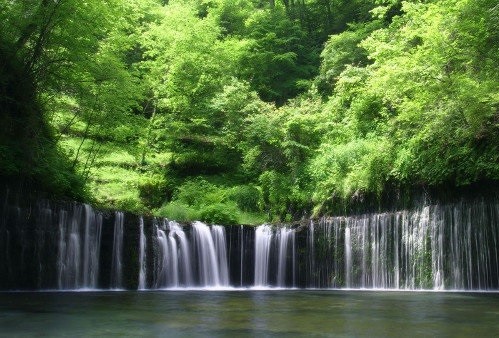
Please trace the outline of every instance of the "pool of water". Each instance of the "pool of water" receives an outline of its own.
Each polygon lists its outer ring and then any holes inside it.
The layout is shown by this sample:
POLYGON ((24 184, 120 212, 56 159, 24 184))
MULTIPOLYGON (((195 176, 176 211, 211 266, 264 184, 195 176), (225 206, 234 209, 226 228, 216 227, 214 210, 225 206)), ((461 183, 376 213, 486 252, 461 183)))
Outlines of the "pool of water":
POLYGON ((426 337, 430 336, 447 337, 499 337, 499 293, 398 292, 309 290, 276 290, 200 291, 181 291, 113 292, 36 292, 0 293, 0 337, 185 337, 239 337, 243 336, 274 337, 286 336, 385 337, 426 337))

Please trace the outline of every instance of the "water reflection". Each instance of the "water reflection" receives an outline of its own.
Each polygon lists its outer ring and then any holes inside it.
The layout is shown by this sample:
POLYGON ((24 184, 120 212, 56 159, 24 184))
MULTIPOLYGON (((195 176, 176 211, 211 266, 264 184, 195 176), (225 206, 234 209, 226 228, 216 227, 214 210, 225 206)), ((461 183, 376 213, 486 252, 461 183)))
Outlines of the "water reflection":
POLYGON ((36 293, 0 293, 0 337, 32 336, 39 335, 54 337, 82 336, 167 337, 205 336, 218 337, 251 336, 273 337, 288 336, 333 336, 340 337, 363 336, 375 337, 426 336, 495 336, 499 331, 499 294, 463 293, 307 291, 247 291, 193 292, 158 292, 36 293))

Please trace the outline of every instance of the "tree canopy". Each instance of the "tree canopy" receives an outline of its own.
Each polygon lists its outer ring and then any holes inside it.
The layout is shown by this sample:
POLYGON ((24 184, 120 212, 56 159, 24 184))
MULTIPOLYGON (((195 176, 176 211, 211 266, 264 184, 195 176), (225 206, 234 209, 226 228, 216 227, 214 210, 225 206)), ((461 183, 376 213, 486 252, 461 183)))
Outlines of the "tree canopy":
POLYGON ((0 0, 0 167, 3 178, 27 177, 46 191, 87 200, 102 206, 187 220, 196 218, 219 223, 282 221, 337 211, 357 200, 379 200, 388 194, 421 187, 460 186, 499 179, 499 6, 492 0, 352 0, 169 0, 101 0, 90 3, 72 0, 0 0))

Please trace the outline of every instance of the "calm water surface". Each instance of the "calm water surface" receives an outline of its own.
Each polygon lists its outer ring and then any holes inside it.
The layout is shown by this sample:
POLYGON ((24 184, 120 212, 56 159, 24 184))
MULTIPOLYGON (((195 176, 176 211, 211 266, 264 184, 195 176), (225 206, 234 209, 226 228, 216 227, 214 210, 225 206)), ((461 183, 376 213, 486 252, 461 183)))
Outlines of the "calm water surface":
POLYGON ((281 291, 171 291, 137 292, 72 292, 0 293, 0 337, 191 337, 195 336, 210 337, 279 337, 283 336, 386 337, 499 337, 499 293, 380 292, 362 291, 307 291, 301 290, 281 291))

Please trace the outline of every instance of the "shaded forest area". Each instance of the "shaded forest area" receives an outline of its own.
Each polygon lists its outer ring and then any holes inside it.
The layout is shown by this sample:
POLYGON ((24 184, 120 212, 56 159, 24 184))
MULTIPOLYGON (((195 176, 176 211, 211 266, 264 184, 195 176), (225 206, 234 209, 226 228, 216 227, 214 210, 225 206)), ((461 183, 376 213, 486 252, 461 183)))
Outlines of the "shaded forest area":
POLYGON ((0 170, 3 182, 19 181, 59 198, 66 197, 86 201, 102 207, 156 215, 181 220, 197 219, 218 223, 258 223, 268 221, 287 221, 323 214, 344 212, 357 203, 380 206, 383 200, 397 198, 415 190, 445 187, 466 187, 478 183, 499 182, 499 4, 490 0, 445 0, 409 1, 387 0, 103 0, 88 2, 73 0, 0 0, 0 170))

